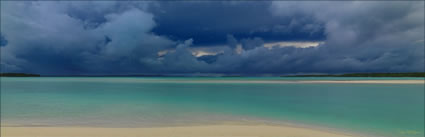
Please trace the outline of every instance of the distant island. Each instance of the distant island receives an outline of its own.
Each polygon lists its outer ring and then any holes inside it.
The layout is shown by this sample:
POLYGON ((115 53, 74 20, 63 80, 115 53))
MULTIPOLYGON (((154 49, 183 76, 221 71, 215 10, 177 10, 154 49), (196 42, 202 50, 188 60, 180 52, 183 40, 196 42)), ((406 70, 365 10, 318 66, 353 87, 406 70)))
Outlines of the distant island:
POLYGON ((292 75, 280 76, 283 77, 425 77, 425 72, 414 72, 412 73, 357 73, 339 74, 319 75, 292 75))
POLYGON ((21 73, 0 73, 0 77, 40 77, 40 76, 39 74, 35 74, 21 73))

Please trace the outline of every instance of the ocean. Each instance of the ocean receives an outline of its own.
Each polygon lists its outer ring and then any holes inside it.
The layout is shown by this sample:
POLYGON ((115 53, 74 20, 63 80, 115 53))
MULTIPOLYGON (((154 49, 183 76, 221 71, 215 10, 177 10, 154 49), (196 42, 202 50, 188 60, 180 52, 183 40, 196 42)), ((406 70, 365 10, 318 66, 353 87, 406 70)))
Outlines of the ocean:
POLYGON ((423 78, 328 78, 324 77, 314 78, 254 77, 230 77, 226 78, 220 77, 41 77, 11 78, 1 77, 1 125, 6 126, 61 126, 106 127, 147 127, 218 124, 228 123, 239 124, 262 124, 303 126, 371 136, 424 137, 424 84, 360 84, 338 83, 298 83, 292 81, 319 80, 423 80, 423 78), (254 82, 256 81, 289 81, 280 83, 254 82))

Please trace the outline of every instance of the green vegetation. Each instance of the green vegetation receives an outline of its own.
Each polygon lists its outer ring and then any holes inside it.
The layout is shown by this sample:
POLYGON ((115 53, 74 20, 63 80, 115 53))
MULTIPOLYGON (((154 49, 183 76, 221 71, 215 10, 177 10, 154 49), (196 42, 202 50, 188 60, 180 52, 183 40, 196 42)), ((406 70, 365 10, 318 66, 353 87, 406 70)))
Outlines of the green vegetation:
POLYGON ((284 77, 425 77, 425 72, 414 72, 412 73, 352 73, 344 74, 326 75, 295 75, 281 76, 284 77))
POLYGON ((40 77, 40 75, 38 74, 34 74, 20 73, 0 73, 0 77, 40 77))

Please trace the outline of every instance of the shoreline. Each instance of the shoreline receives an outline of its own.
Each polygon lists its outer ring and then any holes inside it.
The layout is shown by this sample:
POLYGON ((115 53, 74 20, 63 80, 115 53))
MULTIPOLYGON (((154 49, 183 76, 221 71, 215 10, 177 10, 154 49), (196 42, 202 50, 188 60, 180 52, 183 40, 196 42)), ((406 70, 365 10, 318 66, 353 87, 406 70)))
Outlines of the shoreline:
POLYGON ((170 82, 170 83, 174 82, 179 83, 230 83, 228 84, 235 83, 258 84, 424 84, 425 80, 292 80, 294 81, 288 80, 251 80, 253 81, 248 80, 244 81, 245 80, 206 80, 204 81, 200 80, 198 81, 160 81, 161 83, 165 83, 170 82))
POLYGON ((93 127, 15 127, 1 126, 1 137, 31 137, 35 136, 52 137, 134 137, 183 137, 243 137, 277 137, 275 136, 284 137, 353 137, 353 135, 335 131, 329 131, 310 128, 286 126, 262 125, 204 125, 200 126, 188 126, 166 127, 155 127, 133 128, 115 128, 93 127))
MULTIPOLYGON (((104 82, 123 82, 136 83, 140 82, 145 83, 181 83, 185 84, 186 83, 191 84, 189 83, 202 84, 425 84, 425 80, 136 80, 125 80, 117 81, 112 79, 111 81, 105 80, 101 81, 104 82)), ((91 81, 93 80, 89 80, 87 81, 91 81)))
MULTIPOLYGON (((269 79, 264 80, 250 79, 244 80, 236 79, 232 80, 226 79, 205 79, 191 80, 177 79, 145 78, 134 78, 130 77, 124 78, 108 78, 100 77, 100 79, 96 77, 82 78, 78 77, 60 78, 56 78, 50 79, 50 77, 44 77, 46 82, 59 82, 66 81, 89 82, 102 82, 125 83, 177 83, 188 84, 192 83, 199 84, 425 84, 425 79, 416 79, 412 80, 412 79, 405 80, 399 79, 395 80, 389 79, 381 80, 377 79, 353 80, 340 80, 336 79, 334 80, 330 79, 320 80, 308 80, 296 79, 292 80, 286 79, 269 79)), ((37 78, 43 78, 42 76, 37 78)))

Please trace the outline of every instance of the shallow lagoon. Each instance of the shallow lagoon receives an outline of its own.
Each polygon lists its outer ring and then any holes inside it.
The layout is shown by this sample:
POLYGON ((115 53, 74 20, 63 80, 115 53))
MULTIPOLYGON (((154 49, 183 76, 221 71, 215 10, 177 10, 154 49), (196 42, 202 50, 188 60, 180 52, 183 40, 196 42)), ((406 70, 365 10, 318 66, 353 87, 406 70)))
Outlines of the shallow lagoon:
POLYGON ((160 77, 146 78, 122 77, 41 77, 39 78, 1 78, 1 108, 2 124, 20 126, 70 126, 135 127, 168 126, 228 123, 254 124, 258 123, 275 124, 294 124, 298 126, 307 126, 379 136, 424 136, 424 84, 373 84, 297 83, 244 83, 244 81, 275 81, 332 80, 405 80, 415 79, 423 80, 423 78, 281 78, 277 77, 227 78, 160 77), (207 82, 212 81, 239 81, 228 83, 207 82))

